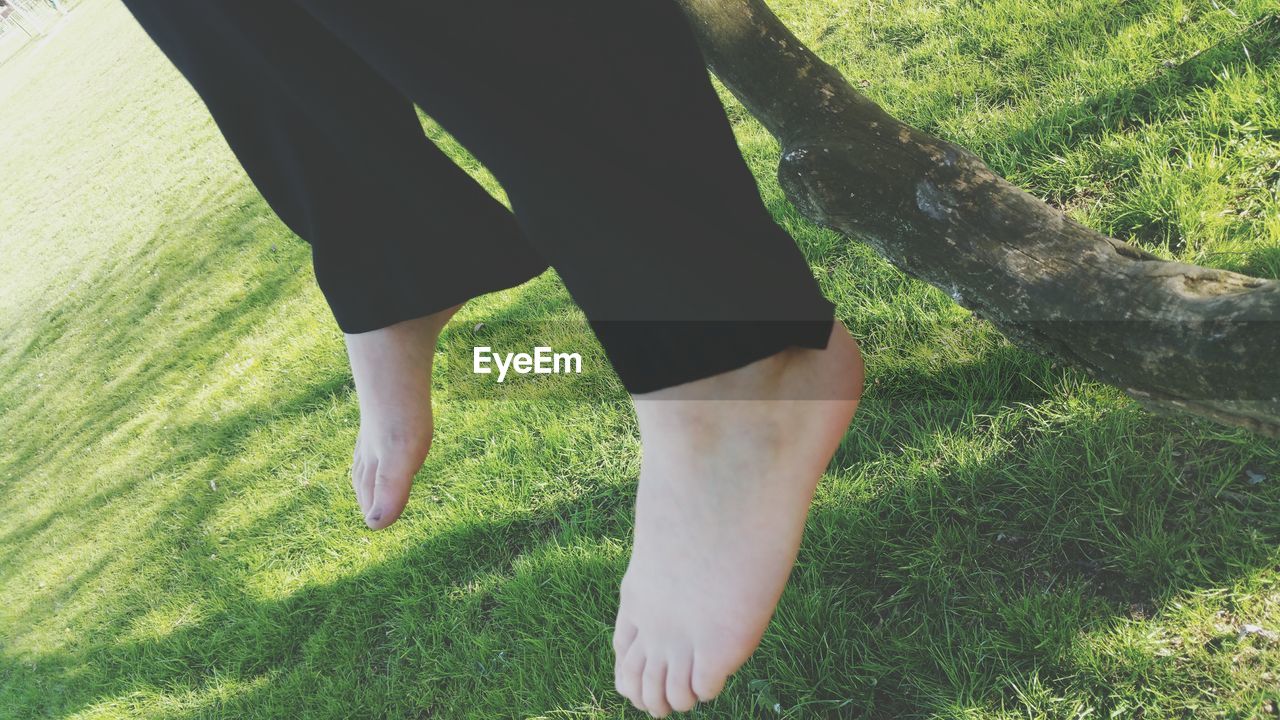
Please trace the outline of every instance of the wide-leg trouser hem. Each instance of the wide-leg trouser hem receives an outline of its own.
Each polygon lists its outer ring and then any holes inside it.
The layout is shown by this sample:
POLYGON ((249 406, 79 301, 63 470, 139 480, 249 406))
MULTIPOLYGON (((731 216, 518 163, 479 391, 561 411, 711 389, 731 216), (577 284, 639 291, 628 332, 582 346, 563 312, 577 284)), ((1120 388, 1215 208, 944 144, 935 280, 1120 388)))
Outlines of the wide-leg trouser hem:
MULTIPOLYGON (((593 322, 592 326, 602 343, 618 376, 631 394, 640 395, 678 386, 742 368, 791 348, 826 349, 834 324, 834 319, 801 321, 741 321, 665 322, 609 321, 593 322)), ((733 395, 731 389, 720 388, 720 395, 706 399, 735 400, 760 399, 749 395, 733 395)), ((833 399, 824 396, 786 398, 798 400, 833 399)))
POLYGON ((124 0, 205 101, 235 153, 276 213, 313 248, 317 279, 341 328, 355 333, 440 310, 489 290, 510 286, 552 265, 587 317, 626 388, 641 394, 738 368, 789 347, 824 347, 834 317, 803 256, 766 210, 684 16, 675 1, 515 0, 378 4, 331 0, 124 0), (413 108, 416 102, 494 174, 512 202, 509 212, 425 137, 413 108))

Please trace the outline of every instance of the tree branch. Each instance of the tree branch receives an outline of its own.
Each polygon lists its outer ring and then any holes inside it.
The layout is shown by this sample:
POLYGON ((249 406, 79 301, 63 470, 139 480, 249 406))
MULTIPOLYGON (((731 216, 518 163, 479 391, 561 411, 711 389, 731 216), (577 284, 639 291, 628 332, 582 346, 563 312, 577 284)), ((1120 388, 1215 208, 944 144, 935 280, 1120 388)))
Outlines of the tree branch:
MULTIPOLYGON (((783 145, 778 177, 789 198, 808 219, 869 244, 900 270, 941 288, 962 305, 992 322, 1016 343, 1054 357, 1123 390, 1152 410, 1190 413, 1271 436, 1280 437, 1280 283, 1166 260, 1087 228, 1007 182, 968 151, 899 122, 857 91, 834 69, 798 40, 761 0, 678 0, 693 25, 710 68, 783 145)), ((1269 32, 1280 24, 1271 16, 1269 32)))

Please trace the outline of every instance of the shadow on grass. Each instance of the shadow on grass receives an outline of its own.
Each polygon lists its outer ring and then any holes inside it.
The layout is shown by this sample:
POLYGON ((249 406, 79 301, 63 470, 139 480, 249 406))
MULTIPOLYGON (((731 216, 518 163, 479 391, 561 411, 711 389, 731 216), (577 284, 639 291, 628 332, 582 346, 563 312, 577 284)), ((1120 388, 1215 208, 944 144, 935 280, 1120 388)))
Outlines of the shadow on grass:
MULTIPOLYGON (((1202 456, 1168 464, 1151 463, 1169 443, 1188 440, 1141 414, 1120 412, 1106 419, 1064 421, 1049 432, 1021 431, 1021 441, 982 461, 964 462, 887 486, 856 502, 823 503, 815 510, 793 582, 778 612, 786 633, 775 628, 723 700, 700 711, 701 717, 763 717, 747 681, 766 678, 786 706, 839 707, 842 717, 924 717, 955 710, 955 702, 1017 702, 1012 689, 1042 678, 1089 677, 1094 671, 1077 651, 1090 633, 1159 609, 1186 593, 1227 583, 1275 563, 1280 521, 1272 512, 1276 492, 1257 489, 1228 502, 1209 488, 1228 448, 1201 446, 1202 456), (1109 450, 1110 432, 1134 432, 1133 452, 1104 466, 1089 461, 1089 449, 1109 450), (1098 502, 1113 509, 1099 516, 1098 502)), ((241 588, 257 569, 246 568, 211 587, 219 609, 158 637, 99 636, 73 652, 57 651, 31 658, 24 668, 5 656, 0 679, 40 678, 45 712, 55 716, 140 692, 206 696, 207 704, 174 717, 252 716, 269 708, 280 716, 344 716, 361 707, 379 716, 434 717, 533 715, 589 701, 588 687, 604 698, 611 683, 608 638, 619 559, 555 553, 566 547, 592 548, 626 536, 631 493, 620 486, 603 486, 514 518, 473 517, 440 527, 389 559, 328 584, 309 585, 280 599, 264 599, 241 588), (584 514, 607 518, 585 533, 573 519, 584 514), (89 682, 76 669, 88 665, 111 671, 89 682), (228 683, 247 692, 216 693, 228 683), (551 552, 550 561, 525 562, 551 552), (343 678, 330 688, 325 676, 343 678)), ((295 511, 300 496, 237 533, 245 542, 295 511)), ((174 532, 191 533, 214 508, 206 503, 174 532)), ((1159 672, 1161 660, 1153 655, 1132 660, 1145 672, 1159 672)), ((201 565, 206 549, 192 546, 179 560, 201 565)), ((144 555, 131 562, 140 568, 157 559, 144 555)), ((107 624, 123 628, 128 618, 112 618, 107 624)), ((178 513, 177 502, 158 515, 178 513)), ((864 463, 884 460, 873 452, 864 463)))
MULTIPOLYGON (((1020 147, 1044 147, 1050 138, 1061 139, 1048 146, 1051 151, 1059 152, 1088 139, 1150 123, 1196 92, 1219 84, 1224 73, 1238 76, 1247 66, 1261 71, 1280 61, 1280 15, 1270 12, 1239 32, 1158 71, 1145 82, 1112 88, 1077 104, 1053 109, 1022 129, 1009 133, 1009 141, 1020 147)), ((1156 242, 1163 237, 1156 228, 1146 235, 1140 234, 1128 239, 1139 242, 1156 242)), ((1126 168, 1109 168, 1105 174, 1112 177, 1122 176, 1126 168)), ((1072 199, 1065 197, 1050 197, 1051 202, 1061 205, 1072 199)), ((1274 128, 1261 131, 1273 139, 1280 138, 1274 128)), ((1212 133, 1212 129, 1206 128, 1201 132, 1212 133)))
MULTIPOLYGON (((923 717, 954 710, 956 704, 1017 702, 1013 689, 1039 678, 1073 678, 1093 672, 1076 653, 1089 632, 1132 617, 1136 605, 1151 613, 1187 592, 1222 584, 1272 564, 1280 525, 1262 488, 1229 502, 1210 493, 1210 476, 1231 448, 1187 448, 1188 463, 1154 462, 1168 443, 1198 441, 1137 412, 1118 411, 1104 418, 1066 419, 1046 429, 1014 428, 1015 443, 986 458, 959 462, 877 487, 861 498, 817 506, 794 579, 761 652, 718 703, 698 711, 701 717, 763 717, 748 681, 766 679, 786 707, 826 708, 830 717, 923 717), (1098 463, 1089 450, 1112 452, 1117 432, 1136 438, 1127 455, 1098 463), (1245 523, 1259 534, 1231 531, 1245 523), (1169 510, 1149 518, 1152 506, 1169 510)), ((95 621, 103 630, 70 647, 16 658, 0 654, 0 680, 26 688, 32 714, 55 716, 153 694, 189 699, 191 706, 166 717, 347 716, 357 707, 379 716, 534 715, 599 699, 611 713, 608 635, 621 558, 559 551, 621 541, 629 529, 630 487, 606 484, 510 518, 477 514, 437 527, 390 558, 326 584, 310 584, 280 598, 249 589, 262 566, 211 569, 200 527, 236 495, 183 496, 147 511, 174 541, 124 557, 101 557, 26 613, 32 623, 51 620, 104 570, 138 574, 164 563, 193 568, 171 585, 205 595, 192 620, 163 633, 132 632, 145 607, 95 621), (585 530, 576 517, 604 518, 585 530)), ((835 461, 838 467, 893 462, 907 445, 949 435, 986 432, 1003 408, 1050 400, 1048 364, 1028 375, 1028 358, 1003 346, 976 360, 922 373, 903 368, 884 373, 868 396, 863 417, 835 461)), ((220 451, 262 428, 262 407, 255 405, 217 422, 192 422, 174 432, 206 438, 180 460, 212 459, 190 482, 226 481, 227 459, 220 451)), ((300 516, 313 499, 299 492, 237 531, 226 557, 237 557, 279 524, 300 516)), ((271 400, 277 421, 307 414, 345 386, 335 381, 271 400)), ((9 547, 35 542, 40 527, 6 537, 9 547)), ((97 497, 59 512, 81 514, 107 501, 97 497)), ((200 343, 225 342, 227 335, 195 334, 200 343)), ((541 286, 515 303, 549 297, 541 286)), ((315 534, 319 528, 303 524, 296 532, 315 534)))
POLYGON ((1022 139, 1053 137, 1049 131, 1069 127, 1072 141, 1155 119, 1162 110, 1197 91, 1217 85, 1224 73, 1231 75, 1241 73, 1248 65, 1259 71, 1272 66, 1280 57, 1280 15, 1272 13, 1263 16, 1239 32, 1212 45, 1175 64, 1170 65, 1146 82, 1114 88, 1072 107, 1059 110, 1014 137, 1022 139))
MULTIPOLYGON (((1137 27, 1168 14, 1157 2, 1106 2, 1064 3, 1050 12, 1024 12, 1025 8, 1006 3, 962 2, 933 17, 912 13, 887 12, 870 15, 854 37, 836 41, 863 66, 871 97, 889 109, 901 100, 878 79, 874 65, 867 70, 863 52, 873 57, 886 51, 892 60, 901 62, 901 70, 891 69, 916 86, 938 88, 936 92, 914 94, 901 110, 910 124, 935 135, 970 102, 980 102, 984 108, 996 109, 1034 99, 1038 80, 1068 76, 1080 70, 1076 56, 1104 57, 1113 50, 1108 43, 1137 27), (957 78, 966 89, 957 89, 957 78)), ((849 27, 847 15, 842 14, 817 36, 825 43, 840 35, 839 29, 849 27)), ((1177 30, 1155 23, 1144 33, 1146 43, 1160 43, 1177 30)))
MULTIPOLYGON (((167 542, 127 543, 94 556, 52 590, 37 592, 19 617, 33 627, 92 613, 92 633, 59 647, 0 656, 0 688, 20 698, 31 716, 55 716, 152 695, 189 699, 193 707, 166 717, 352 715, 421 717, 522 716, 596 703, 614 713, 608 637, 623 557, 605 550, 625 544, 633 490, 623 482, 597 483, 526 510, 502 514, 471 508, 355 572, 272 596, 255 582, 275 561, 250 560, 262 537, 298 537, 309 556, 323 533, 358 533, 356 516, 317 521, 324 489, 288 491, 217 545, 202 529, 230 504, 245 503, 253 477, 286 463, 309 435, 293 426, 324 412, 350 390, 340 359, 306 381, 283 386, 216 419, 178 402, 170 426, 136 425, 130 434, 169 439, 173 445, 85 498, 58 498, 43 515, 5 533, 0 579, 7 585, 41 552, 59 518, 92 519, 84 533, 109 531, 121 512, 105 513, 147 478, 181 472, 191 489, 220 483, 222 492, 172 494, 161 503, 138 496, 136 538, 161 528, 167 542), (103 574, 144 577, 159 567, 175 575, 148 579, 170 593, 191 595, 192 617, 161 631, 146 628, 144 605, 95 603, 103 574), (267 449, 246 465, 233 465, 241 448, 254 441, 267 449)), ((1004 426, 1011 407, 1049 404, 1061 372, 1001 344, 971 360, 941 363, 927 370, 899 364, 873 376, 863 414, 835 459, 836 468, 887 468, 862 479, 857 493, 825 499, 815 508, 795 576, 760 654, 703 717, 764 716, 749 680, 767 680, 786 708, 810 707, 849 717, 926 717, 966 704, 1017 704, 1016 690, 1040 679, 1076 692, 1103 681, 1078 651, 1097 632, 1202 588, 1217 587, 1273 565, 1280 528, 1273 485, 1221 492, 1222 474, 1249 460, 1247 448, 1212 443, 1188 428, 1123 409, 1004 426), (999 431, 1008 441, 996 452, 949 457, 934 453, 904 472, 906 452, 956 437, 980 437, 999 431)), ((204 380, 184 377, 191 367, 207 369, 234 343, 272 320, 277 305, 309 282, 297 247, 276 265, 260 263, 248 289, 206 317, 173 326, 179 308, 156 309, 171 287, 196 297, 208 289, 196 279, 281 236, 257 223, 266 208, 250 200, 236 216, 209 226, 206 243, 177 246, 157 238, 145 253, 101 276, 49 316, 52 324, 21 355, 25 365, 50 356, 88 374, 111 367, 104 392, 79 399, 68 433, 25 438, 0 471, 21 478, 52 468, 84 468, 83 447, 131 422, 141 401, 159 388, 200 388, 204 380), (98 343, 76 345, 71 339, 99 316, 114 322, 98 343)), ((539 281, 487 318, 491 324, 516 327, 570 307, 553 284, 539 281)), ((12 424, 36 426, 49 403, 68 402, 54 386, 16 404, 17 384, 8 385, 12 424)), ((1132 661, 1146 672, 1171 672, 1150 654, 1132 661)), ((590 386, 578 389, 570 402, 595 403, 590 386)), ((2 509, 10 512, 28 499, 7 496, 2 509)), ((470 342, 451 330, 447 342, 470 342)))
MULTIPOLYGON (((440 644, 422 651, 448 654, 452 645, 467 645, 467 636, 486 634, 496 604, 482 582, 488 577, 510 575, 517 559, 563 538, 571 516, 589 513, 596 518, 594 538, 621 536, 629 522, 630 497, 603 486, 571 502, 543 503, 535 510, 499 519, 474 518, 439 529, 390 560, 326 585, 310 586, 281 599, 260 599, 244 589, 244 584, 260 567, 225 573, 207 590, 218 595, 217 606, 229 608, 157 638, 125 639, 108 632, 74 652, 54 651, 22 663, 0 655, 0 679, 36 678, 45 700, 34 710, 54 716, 85 708, 98 701, 148 689, 197 693, 220 681, 250 682, 271 672, 332 664, 337 675, 356 676, 359 687, 376 687, 412 672, 399 672, 396 665, 406 660, 404 648, 386 639, 397 622, 446 614, 454 620, 447 635, 430 639, 440 644), (90 666, 110 669, 110 683, 96 686, 75 669, 90 666)), ((208 565, 208 548, 202 541, 182 542, 183 538, 200 538, 199 527, 228 497, 191 506, 187 497, 155 510, 156 517, 181 517, 181 522, 167 530, 177 541, 177 564, 208 565)), ((308 499, 300 494, 235 533, 243 545, 297 513, 308 499)), ((104 559, 27 616, 34 623, 45 619, 109 562, 104 559)), ((449 697, 457 684, 472 686, 475 665, 464 660, 452 676, 434 681, 442 697, 449 697)), ((175 547, 162 546, 126 559, 129 570, 139 570, 173 559, 175 547)), ((374 716, 414 703, 414 698, 389 696, 365 699, 383 705, 374 716)), ((242 697, 232 706, 219 706, 219 713, 236 708, 261 711, 264 705, 253 697, 242 697)), ((135 617, 103 618, 104 625, 124 631, 135 617)), ((600 637, 612 616, 601 613, 592 634, 600 637)), ((343 716, 363 703, 350 697, 351 705, 333 710, 343 716)), ((409 716, 432 716, 428 701, 409 716)), ((590 587, 571 594, 579 602, 593 594, 590 587)), ((200 480, 220 477, 222 468, 215 465, 200 480)), ((338 525, 354 526, 359 519, 354 515, 338 525)), ((506 656, 503 663, 520 663, 518 656, 506 656)), ((292 717, 303 708, 298 705, 286 714, 292 717)), ((596 583, 595 592, 612 586, 596 583)), ((308 698, 293 697, 305 707, 308 698)), ((420 647, 423 638, 408 638, 420 647)), ((586 573, 581 580, 599 580, 586 573)), ((268 685, 254 692, 272 692, 268 685)))

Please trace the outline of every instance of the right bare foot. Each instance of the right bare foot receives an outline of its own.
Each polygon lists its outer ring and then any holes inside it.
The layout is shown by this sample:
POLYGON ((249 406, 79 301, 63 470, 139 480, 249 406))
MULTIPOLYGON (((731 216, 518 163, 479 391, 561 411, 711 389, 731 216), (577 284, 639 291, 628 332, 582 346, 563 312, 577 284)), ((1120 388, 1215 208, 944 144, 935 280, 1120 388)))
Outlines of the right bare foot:
POLYGON ((835 324, 826 350, 792 348, 731 372, 635 397, 643 455, 637 500, 634 550, 622 583, 614 639, 616 688, 638 708, 656 717, 690 710, 697 701, 710 701, 756 648, 776 606, 795 559, 812 496, 857 407, 863 384, 863 364, 858 346, 842 324, 835 324))
POLYGON ((440 332, 460 306, 365 333, 344 335, 358 397, 361 422, 354 454, 351 476, 358 503, 368 526, 376 531, 396 522, 406 505, 414 475, 421 467, 430 448, 433 428, 430 393, 433 357, 440 332))

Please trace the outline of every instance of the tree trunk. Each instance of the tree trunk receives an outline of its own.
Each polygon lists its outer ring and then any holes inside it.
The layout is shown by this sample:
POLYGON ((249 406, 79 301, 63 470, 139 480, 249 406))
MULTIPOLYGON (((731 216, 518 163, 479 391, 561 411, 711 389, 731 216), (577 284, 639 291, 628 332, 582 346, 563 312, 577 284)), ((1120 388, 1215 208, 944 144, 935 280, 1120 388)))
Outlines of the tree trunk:
MULTIPOLYGON (((783 25, 762 0, 678 0, 693 25, 710 68, 783 146, 778 178, 789 198, 809 220, 868 243, 899 269, 942 289, 963 306, 991 322, 1017 344, 1047 354, 1118 387, 1152 410, 1190 413, 1280 438, 1280 282, 1158 259, 1147 252, 1083 226, 1004 180, 968 151, 899 122, 852 88, 836 69, 821 60, 783 25)), ((1264 22, 1272 35, 1280 24, 1273 16, 1264 22)))

